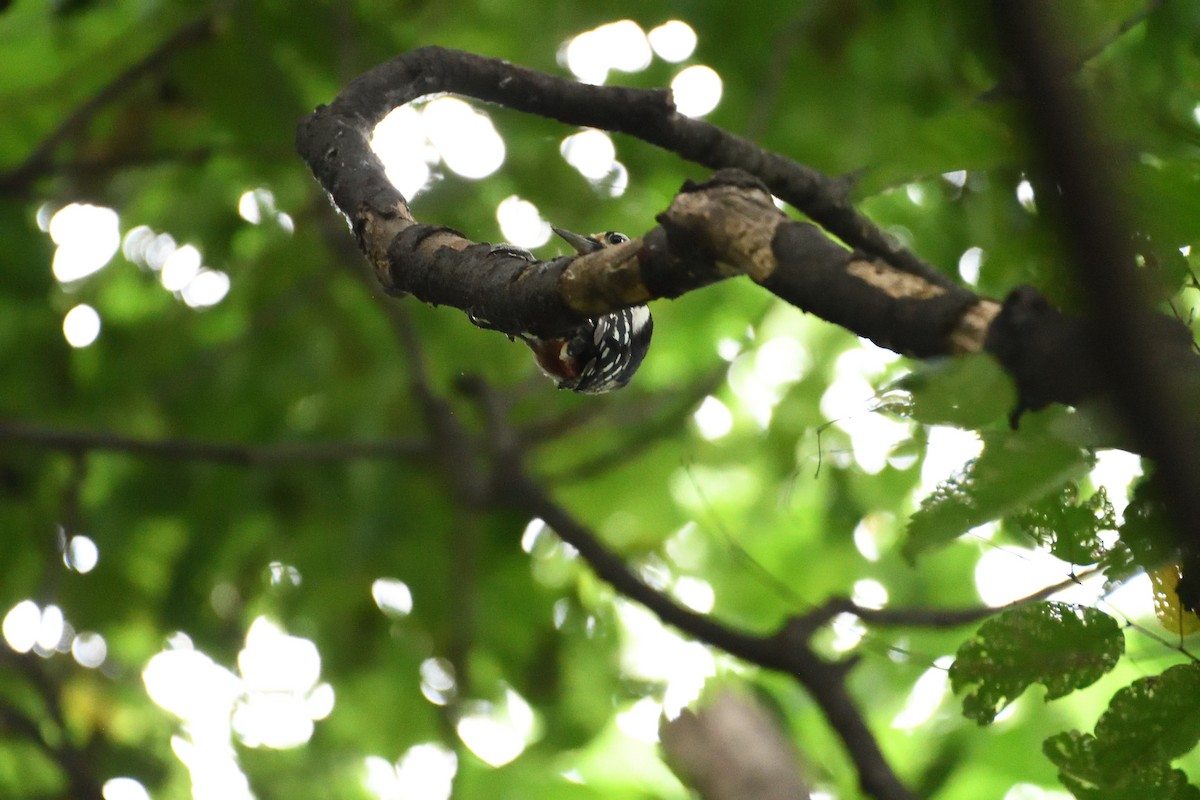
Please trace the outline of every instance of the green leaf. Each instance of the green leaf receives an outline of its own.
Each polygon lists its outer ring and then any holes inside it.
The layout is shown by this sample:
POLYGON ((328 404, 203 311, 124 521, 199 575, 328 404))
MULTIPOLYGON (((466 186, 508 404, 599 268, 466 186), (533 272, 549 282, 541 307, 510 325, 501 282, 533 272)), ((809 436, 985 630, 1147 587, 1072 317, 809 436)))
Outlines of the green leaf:
POLYGON ((895 388, 907 390, 911 397, 911 418, 926 424, 947 424, 967 428, 977 428, 1002 418, 1016 406, 1016 393, 1011 379, 989 355, 975 354, 921 365, 895 383, 895 388))
POLYGON ((1161 674, 1140 679, 1115 694, 1108 708, 1097 723, 1096 738, 1109 749, 1108 756, 1114 758, 1123 753, 1131 760, 1154 758, 1170 760, 1190 751, 1200 740, 1200 706, 1195 702, 1200 693, 1200 665, 1185 664, 1172 667, 1161 674))
POLYGON ((1114 510, 1103 486, 1085 500, 1080 501, 1078 486, 1070 481, 1057 492, 1049 494, 1026 511, 1016 516, 1013 521, 1023 532, 1042 545, 1048 545, 1053 555, 1072 564, 1085 565, 1096 563, 1105 555, 1106 549, 1099 535, 1101 531, 1114 531, 1117 526, 1114 510))
POLYGON ((1187 783, 1187 775, 1162 761, 1139 761, 1120 758, 1118 762, 1109 761, 1094 736, 1070 730, 1045 740, 1042 751, 1060 769, 1059 780, 1080 800, 1125 800, 1138 797, 1168 800, 1195 800, 1200 797, 1200 791, 1187 783))
POLYGON ((1173 666, 1159 675, 1140 679, 1117 692, 1096 725, 1094 736, 1076 731, 1064 732, 1044 742, 1044 752, 1060 770, 1060 780, 1079 797, 1101 799, 1124 797, 1200 798, 1200 790, 1187 784, 1185 774, 1170 767, 1170 761, 1192 750, 1200 741, 1200 710, 1195 701, 1200 691, 1200 668, 1195 663, 1173 666))
POLYGON ((981 524, 1024 509, 1064 483, 1082 475, 1090 465, 1092 459, 1084 449, 1038 433, 998 431, 984 434, 985 450, 979 457, 968 462, 960 472, 943 483, 923 501, 920 509, 911 516, 902 552, 909 561, 930 550, 945 544, 981 524))
POLYGON ((1093 608, 1058 602, 1045 602, 1014 608, 983 624, 975 636, 961 647, 950 670, 951 685, 955 693, 972 690, 963 700, 964 715, 982 724, 989 724, 1000 711, 1019 696, 1033 683, 1042 683, 1047 689, 1046 700, 1055 699, 1091 684, 1112 668, 1124 651, 1124 636, 1115 620, 1093 608))

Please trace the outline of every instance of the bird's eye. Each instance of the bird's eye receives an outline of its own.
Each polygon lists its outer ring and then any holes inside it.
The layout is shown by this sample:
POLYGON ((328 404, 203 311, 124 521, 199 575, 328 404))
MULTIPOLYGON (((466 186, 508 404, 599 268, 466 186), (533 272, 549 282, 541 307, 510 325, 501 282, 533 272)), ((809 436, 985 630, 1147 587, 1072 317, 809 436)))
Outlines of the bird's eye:
POLYGON ((613 231, 611 231, 604 234, 604 239, 608 245, 618 245, 630 241, 629 237, 622 233, 613 231))

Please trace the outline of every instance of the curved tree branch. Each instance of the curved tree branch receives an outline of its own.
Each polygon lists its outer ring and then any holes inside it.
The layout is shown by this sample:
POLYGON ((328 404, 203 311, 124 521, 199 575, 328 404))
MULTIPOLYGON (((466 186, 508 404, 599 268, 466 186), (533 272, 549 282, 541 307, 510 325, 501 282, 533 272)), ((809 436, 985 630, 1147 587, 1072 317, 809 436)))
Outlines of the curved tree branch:
POLYGON ((374 126, 393 108, 434 92, 452 92, 568 123, 629 134, 700 164, 716 169, 740 168, 758 176, 775 193, 839 237, 888 261, 898 268, 948 285, 948 279, 899 244, 850 205, 846 184, 707 123, 676 113, 669 91, 594 86, 516 66, 501 60, 438 47, 425 47, 401 55, 352 81, 329 107, 322 107, 300 123, 297 136, 298 148, 340 209, 353 219, 361 200, 380 210, 406 204, 383 176, 367 144, 374 126), (361 194, 356 184, 363 181, 361 194))
POLYGON ((440 48, 425 48, 400 56, 356 79, 328 106, 323 106, 299 123, 296 146, 323 187, 353 225, 361 249, 368 255, 384 288, 395 293, 411 293, 428 303, 453 305, 490 327, 509 333, 555 334, 575 328, 583 318, 660 297, 671 297, 734 273, 718 270, 714 264, 691 265, 679 254, 689 252, 677 244, 673 253, 659 236, 643 248, 641 241, 578 259, 560 259, 546 266, 478 245, 453 230, 416 223, 404 198, 387 179, 368 142, 375 126, 394 107, 436 91, 451 91, 564 121, 630 133, 705 165, 742 168, 759 177, 770 190, 799 207, 842 238, 937 286, 950 287, 950 280, 903 250, 850 206, 842 184, 705 123, 675 113, 668 92, 592 86, 523 69, 503 62, 440 48), (675 278, 656 287, 638 279, 633 267, 647 259, 658 259, 657 273, 675 278))
MULTIPOLYGON (((352 223, 360 246, 386 290, 462 309, 478 324, 511 334, 562 335, 587 318, 658 298, 670 298, 734 275, 745 275, 788 302, 902 354, 921 358, 988 351, 1011 373, 1021 398, 1013 416, 1055 402, 1073 404, 1098 391, 1100 380, 1089 353, 1093 337, 1085 322, 1062 314, 1032 288, 1020 287, 1001 304, 956 286, 941 274, 914 266, 904 254, 879 241, 829 179, 704 123, 675 113, 666 92, 584 85, 485 58, 438 48, 425 48, 398 57, 353 81, 328 107, 321 107, 299 124, 296 144, 317 178, 352 223), (368 143, 375 124, 394 107, 434 91, 453 91, 555 119, 630 133, 703 163, 749 169, 725 169, 703 184, 687 183, 650 232, 627 243, 584 256, 539 262, 474 242, 449 229, 416 223, 404 199, 389 181, 368 143), (785 197, 859 249, 847 250, 813 225, 791 220, 772 204, 771 192, 785 197)), ((1148 333, 1173 366, 1200 376, 1200 360, 1185 346, 1182 326, 1157 316, 1148 333)))

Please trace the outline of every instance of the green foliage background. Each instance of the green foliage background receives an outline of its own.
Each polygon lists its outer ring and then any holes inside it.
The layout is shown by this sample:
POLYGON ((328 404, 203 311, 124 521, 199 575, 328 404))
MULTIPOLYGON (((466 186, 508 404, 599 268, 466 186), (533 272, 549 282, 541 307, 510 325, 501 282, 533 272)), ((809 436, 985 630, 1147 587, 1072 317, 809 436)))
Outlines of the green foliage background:
MULTIPOLYGON (((1008 386, 985 365, 964 375, 897 360, 869 376, 879 391, 906 374, 915 402, 889 463, 873 475, 856 466, 849 437, 819 406, 840 355, 866 345, 735 280, 656 306, 655 347, 632 387, 605 400, 570 397, 538 379, 525 348, 469 325, 459 312, 377 297, 345 228, 291 148, 295 121, 370 66, 424 43, 460 48, 563 75, 555 54, 572 35, 626 16, 646 28, 683 18, 700 37, 691 60, 718 70, 725 93, 709 120, 831 174, 858 172, 861 208, 950 275, 968 247, 984 250, 978 290, 993 297, 1030 282, 1069 307, 1073 302, 1048 217, 1018 203, 1028 135, 1011 105, 981 98, 1003 78, 989 23, 978 3, 855 0, 599 4, 503 0, 473 3, 111 2, 14 2, 0 15, 0 173, 16 168, 71 114, 188 22, 212 14, 215 35, 184 44, 75 131, 34 174, 0 181, 0 418, 46 428, 260 445, 338 440, 420 440, 428 434, 386 306, 398 304, 418 330, 439 392, 470 373, 511 394, 519 426, 593 416, 530 450, 530 464, 568 508, 636 566, 709 582, 718 619, 762 632, 867 578, 885 586, 892 606, 955 608, 978 604, 972 569, 987 545, 961 534, 980 522, 1018 513, 1074 478, 1088 497, 1086 440, 1062 433, 1065 411, 1046 411, 1014 435, 1006 429, 1008 386), (124 233, 142 224, 200 248, 205 263, 231 275, 230 295, 213 309, 191 310, 120 252, 102 272, 63 286, 50 273, 54 247, 37 220, 71 201, 113 207, 124 233), (985 453, 919 512, 906 536, 930 423, 981 429, 985 453), (799 342, 809 366, 787 381, 764 429, 731 386, 752 370, 758 346, 782 335, 799 342), (713 394, 734 412, 731 433, 707 442, 689 420, 726 338, 744 347, 713 394), (96 344, 76 351, 62 339, 62 314, 80 302, 96 307, 104 323, 96 344), (296 230, 240 219, 238 197, 267 187, 296 230), (870 561, 854 545, 854 531, 868 519, 881 553, 870 561), (595 472, 580 467, 625 446, 631 454, 595 472), (941 175, 966 169, 963 187, 941 175)), ((170 748, 177 721, 146 698, 140 670, 177 630, 234 670, 249 622, 262 613, 317 644, 337 705, 303 750, 237 749, 257 797, 364 797, 363 757, 396 760, 415 744, 441 740, 460 757, 455 798, 685 797, 687 790, 660 764, 655 746, 621 736, 613 716, 664 688, 623 671, 614 594, 559 550, 521 552, 523 517, 465 510, 425 456, 246 466, 93 451, 81 473, 68 452, 0 439, 0 611, 26 598, 59 605, 76 629, 101 632, 110 648, 104 670, 85 670, 63 654, 31 660, 62 708, 59 719, 15 654, 0 659, 0 704, 38 720, 43 740, 84 748, 95 779, 132 775, 158 798, 188 797, 189 777, 170 748), (458 659, 464 699, 495 699, 510 685, 534 706, 540 735, 518 759, 497 770, 482 764, 456 739, 445 711, 421 695, 419 667, 430 656, 458 659), (65 570, 55 544, 59 525, 96 541, 101 561, 85 576, 65 570), (389 619, 372 601, 371 582, 385 575, 405 581, 415 598, 411 615, 389 619), (294 566, 300 583, 271 581, 271 563, 294 566)), ((1070 729, 1091 730, 1117 688, 1185 659, 1171 645, 1129 630, 1121 663, 1089 688, 1046 706, 1036 688, 990 729, 963 718, 949 695, 929 721, 911 732, 890 727, 917 679, 971 635, 963 629, 870 629, 850 683, 892 764, 924 797, 998 798, 1020 781, 1052 787, 1061 769, 1077 789, 1097 779, 1080 762, 1116 745, 1104 739, 1041 742, 1070 729)), ((1200 5, 1074 0, 1064 14, 1080 32, 1080 84, 1105 101, 1109 131, 1129 155, 1140 252, 1171 294, 1183 286, 1200 240, 1200 5), (1155 11, 1127 33, 1120 26, 1150 5, 1155 11)), ((500 241, 495 204, 512 193, 534 202, 551 222, 578 230, 647 231, 683 180, 706 172, 632 140, 615 140, 630 189, 617 199, 591 186, 560 157, 561 125, 490 108, 509 153, 501 171, 478 183, 446 173, 413 204, 419 219, 449 225, 480 241, 500 241)), ((720 661, 720 680, 753 684, 770 701, 802 753, 809 780, 843 797, 857 797, 855 771, 809 699, 787 678, 720 661)), ((0 717, 0 797, 26 798, 67 791, 56 756, 0 717)), ((1175 781, 1168 763, 1199 776, 1190 732, 1161 749, 1150 780, 1175 781)), ((610 75, 612 83, 665 87, 680 67, 656 59, 643 73, 610 75)), ((1002 678, 1074 687, 1088 682, 1021 663, 1002 678)), ((1140 725, 1135 691, 1108 710, 1140 725)), ((835 413, 850 419, 877 413, 866 395, 835 413)), ((1009 525, 1003 544, 1031 544, 1009 525)))

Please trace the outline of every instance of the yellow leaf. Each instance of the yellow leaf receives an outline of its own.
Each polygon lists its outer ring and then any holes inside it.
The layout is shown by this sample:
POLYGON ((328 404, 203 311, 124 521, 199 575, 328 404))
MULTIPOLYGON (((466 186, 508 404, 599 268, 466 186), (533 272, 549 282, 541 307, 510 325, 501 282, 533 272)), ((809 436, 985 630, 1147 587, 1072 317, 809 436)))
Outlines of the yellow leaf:
POLYGON ((1176 588, 1182 575, 1181 568, 1179 564, 1171 564, 1147 571, 1153 588, 1155 613, 1163 628, 1177 634, 1186 635, 1200 630, 1200 618, 1193 612, 1183 609, 1180 603, 1176 588))

